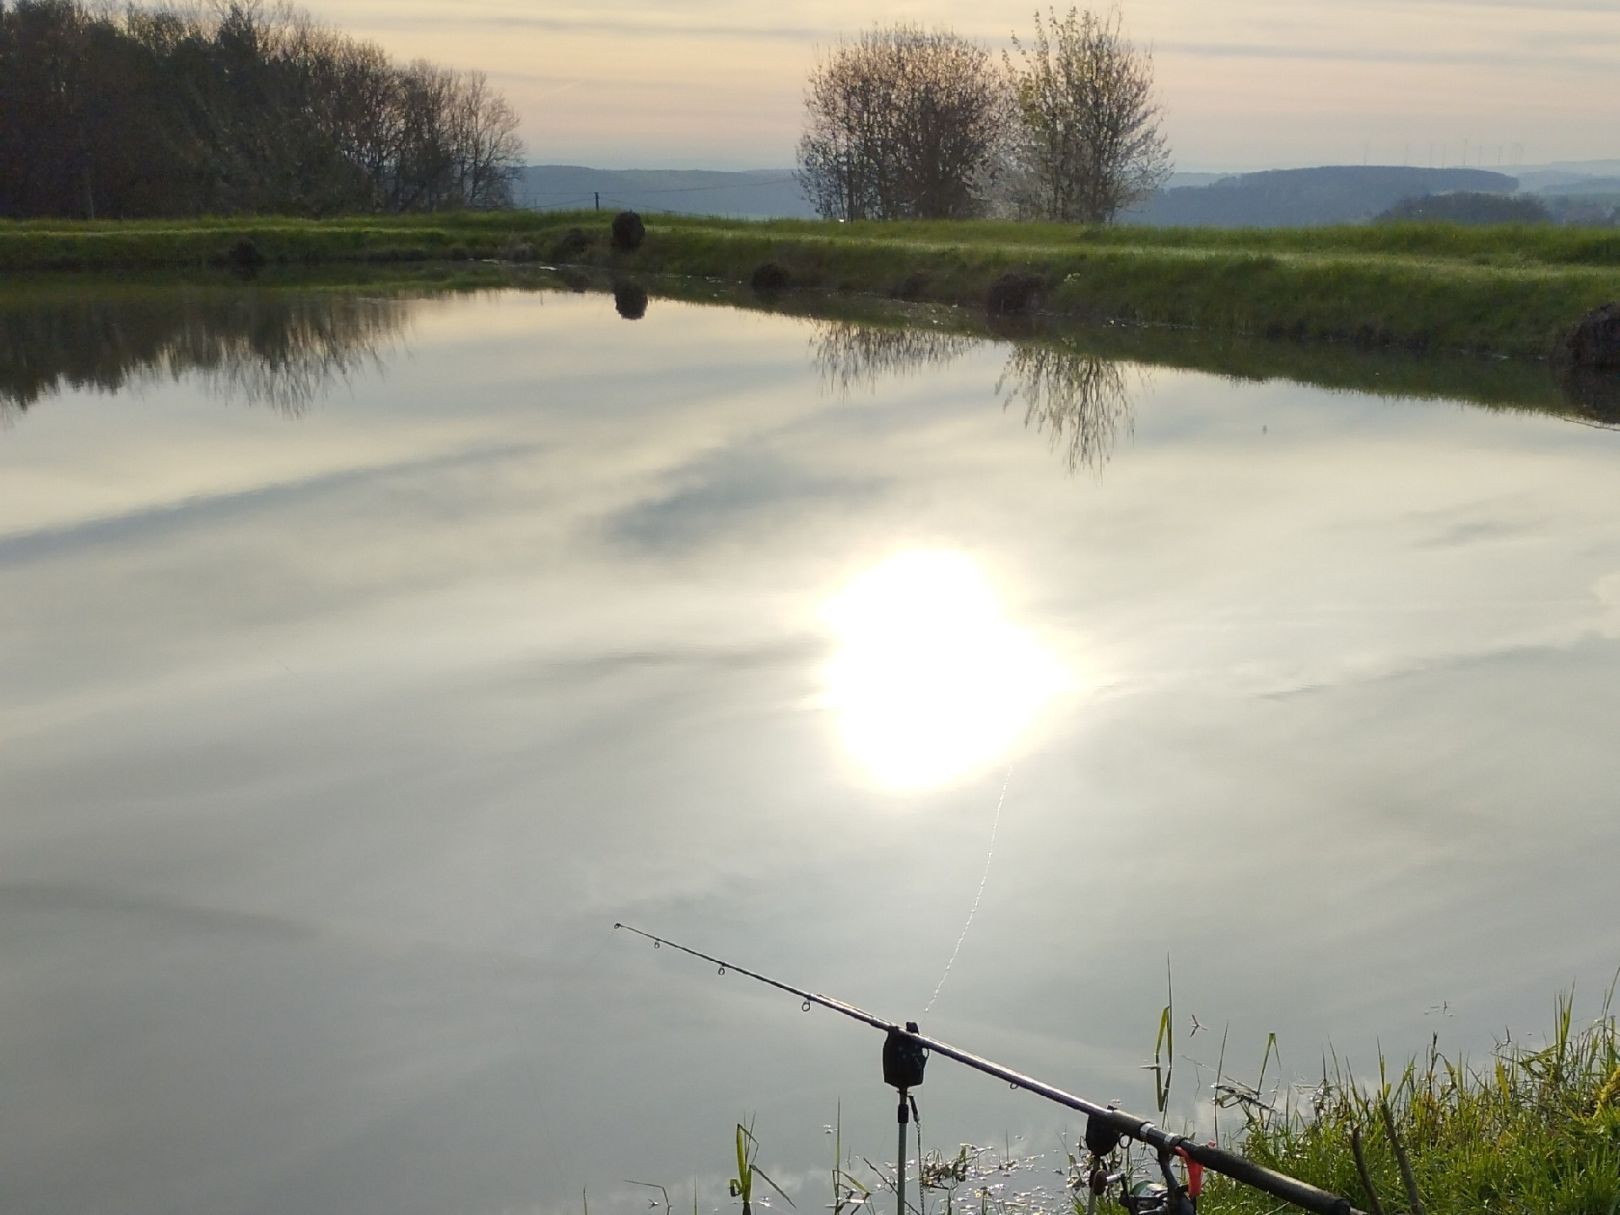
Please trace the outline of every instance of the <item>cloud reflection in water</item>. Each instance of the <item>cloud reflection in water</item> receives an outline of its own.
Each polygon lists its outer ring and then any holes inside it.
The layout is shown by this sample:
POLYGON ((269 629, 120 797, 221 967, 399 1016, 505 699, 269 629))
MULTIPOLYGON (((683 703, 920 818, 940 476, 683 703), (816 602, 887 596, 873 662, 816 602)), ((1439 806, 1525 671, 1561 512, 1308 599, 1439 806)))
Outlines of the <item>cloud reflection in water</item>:
MULTIPOLYGON (((1178 996, 1255 1053, 1274 1030, 1295 1060, 1327 1042, 1360 1059, 1428 1043, 1427 1004, 1449 999, 1451 1043, 1486 1044, 1499 1026, 1541 1028, 1547 995, 1573 979, 1600 990, 1616 961, 1604 920, 1617 845, 1610 722, 1620 716, 1612 435, 1543 419, 1155 370, 1130 443, 1101 478, 1062 476, 1074 410, 1000 410, 1014 347, 825 327, 842 362, 805 366, 806 321, 668 304, 627 330, 606 297, 508 295, 411 304, 408 328, 293 426, 267 409, 215 409, 211 375, 136 377, 140 400, 68 391, 0 436, 0 479, 9 487, 0 606, 0 855, 6 1091, 31 1117, 0 1149, 13 1206, 169 1215, 231 1210, 574 1211, 582 1186, 606 1215, 645 1212, 644 1194, 616 1192, 627 1131, 646 1177, 684 1177, 749 1101, 790 1172, 807 1175, 820 1141, 791 1127, 842 1110, 848 1143, 892 1143, 892 1104, 862 1099, 875 1060, 838 1025, 705 975, 667 974, 607 939, 614 918, 640 919, 885 1011, 919 1009, 959 933, 1009 753, 1018 763, 984 905, 940 1009, 942 1035, 1137 1102, 1143 1012, 1162 1006, 1162 954, 1175 946, 1178 996), (927 793, 927 824, 883 812, 927 793), (829 403, 843 370, 870 401, 829 403)), ((970 1084, 931 1091, 932 1126, 1058 1140, 1028 1096, 970 1084)), ((1030 383, 1108 385, 1077 358, 1047 380, 1030 383)), ((253 349, 309 348, 259 333, 253 349)))

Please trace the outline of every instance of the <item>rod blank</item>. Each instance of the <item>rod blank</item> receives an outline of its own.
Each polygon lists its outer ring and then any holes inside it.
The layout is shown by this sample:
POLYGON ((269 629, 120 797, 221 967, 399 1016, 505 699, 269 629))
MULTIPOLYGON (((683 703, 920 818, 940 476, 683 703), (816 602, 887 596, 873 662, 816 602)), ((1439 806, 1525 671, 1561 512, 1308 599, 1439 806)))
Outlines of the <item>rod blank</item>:
POLYGON ((897 1033, 926 1049, 1087 1116, 1122 1135, 1162 1151, 1180 1152, 1210 1169, 1317 1215, 1364 1215, 1345 1198, 1257 1164, 1237 1154, 1170 1133, 1148 1120, 1112 1107, 1101 1106, 995 1062, 881 1018, 854 1005, 788 984, 620 922, 613 926, 712 963, 724 970, 734 971, 815 1004, 888 1033, 897 1033))

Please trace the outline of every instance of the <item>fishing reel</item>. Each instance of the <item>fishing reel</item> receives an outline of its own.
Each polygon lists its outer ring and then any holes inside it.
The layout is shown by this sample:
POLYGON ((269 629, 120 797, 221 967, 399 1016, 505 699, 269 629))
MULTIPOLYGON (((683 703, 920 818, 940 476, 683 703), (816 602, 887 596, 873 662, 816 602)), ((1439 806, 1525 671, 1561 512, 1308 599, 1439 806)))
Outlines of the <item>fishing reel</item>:
POLYGON ((1119 1186, 1118 1203, 1131 1215, 1196 1215, 1196 1204, 1202 1188, 1202 1167, 1182 1150, 1159 1149, 1157 1156, 1162 1182, 1139 1180, 1133 1182, 1127 1170, 1110 1172, 1103 1161, 1117 1149, 1121 1136, 1120 1132, 1094 1118, 1088 1118, 1085 1134, 1085 1144, 1092 1157, 1092 1168, 1084 1183, 1089 1192, 1087 1211, 1094 1214, 1097 1202, 1112 1186, 1119 1186), (1175 1174, 1172 1161, 1179 1155, 1187 1165, 1188 1177, 1185 1186, 1175 1174))

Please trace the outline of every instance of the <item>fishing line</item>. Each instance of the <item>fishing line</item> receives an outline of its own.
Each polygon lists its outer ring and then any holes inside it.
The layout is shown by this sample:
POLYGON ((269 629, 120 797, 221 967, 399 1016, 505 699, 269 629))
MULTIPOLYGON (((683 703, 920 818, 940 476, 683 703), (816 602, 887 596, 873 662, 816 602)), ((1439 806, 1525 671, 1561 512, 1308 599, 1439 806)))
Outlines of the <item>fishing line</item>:
POLYGON ((923 1012, 925 1016, 931 1011, 955 962, 979 908, 989 875, 1002 811, 1009 785, 1013 765, 1009 762, 999 797, 996 804, 984 867, 978 887, 963 927, 936 986, 923 1012))

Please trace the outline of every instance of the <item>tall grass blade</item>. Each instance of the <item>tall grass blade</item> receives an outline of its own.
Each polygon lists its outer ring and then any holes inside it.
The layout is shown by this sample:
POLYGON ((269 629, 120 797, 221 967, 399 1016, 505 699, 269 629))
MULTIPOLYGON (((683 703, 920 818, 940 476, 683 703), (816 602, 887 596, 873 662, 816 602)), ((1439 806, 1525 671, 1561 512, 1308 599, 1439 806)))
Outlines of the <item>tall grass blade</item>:
POLYGON ((1367 1197, 1369 1215, 1385 1215, 1370 1173, 1365 1156, 1360 1125, 1352 1125, 1350 1133, 1352 1150, 1358 1174, 1367 1197))
POLYGON ((1384 1126, 1397 1160, 1403 1184, 1407 1194, 1411 1215, 1424 1215, 1424 1211, 1408 1154, 1400 1136, 1387 1098, 1381 1098, 1379 1107, 1384 1126))

